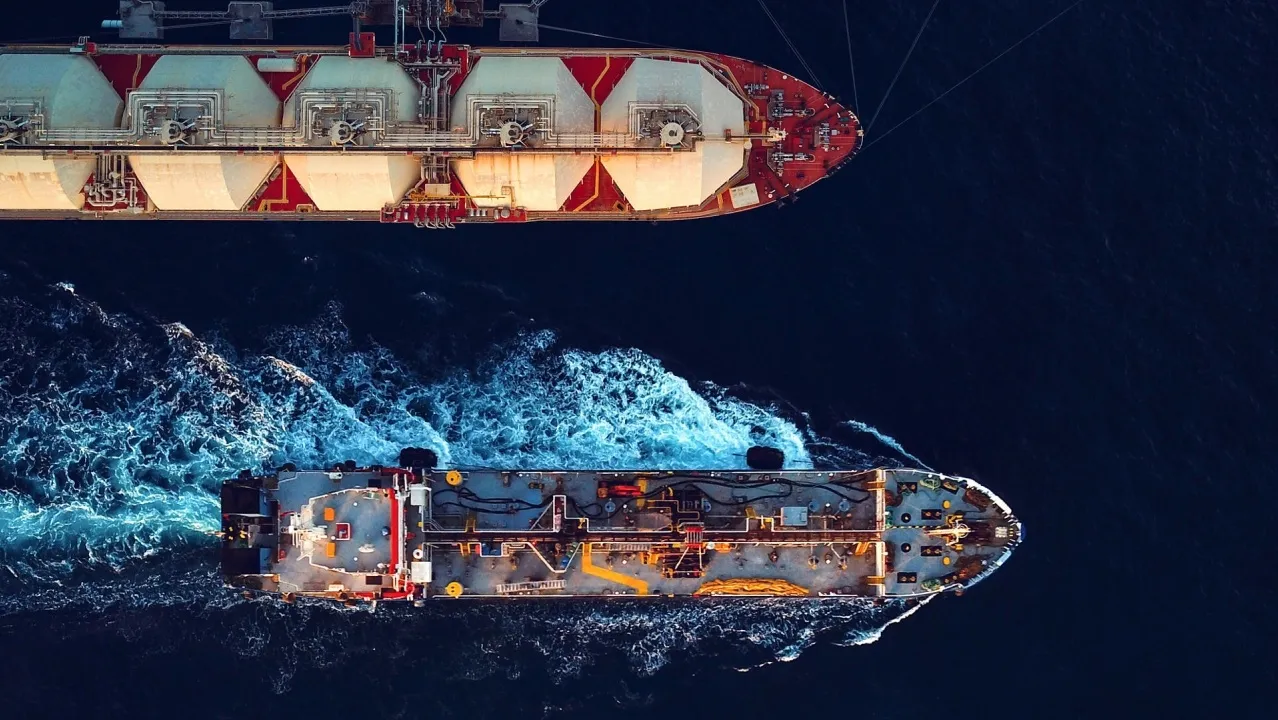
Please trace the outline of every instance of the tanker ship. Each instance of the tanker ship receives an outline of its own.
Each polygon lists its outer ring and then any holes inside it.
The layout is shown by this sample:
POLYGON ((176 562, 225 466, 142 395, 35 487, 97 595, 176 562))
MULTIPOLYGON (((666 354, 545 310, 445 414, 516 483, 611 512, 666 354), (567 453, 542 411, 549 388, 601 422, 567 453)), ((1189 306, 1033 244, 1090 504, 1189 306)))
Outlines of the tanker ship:
POLYGON ((783 71, 719 53, 663 49, 581 49, 536 47, 540 0, 488 9, 483 0, 371 0, 340 7, 276 11, 270 2, 232 2, 226 11, 177 11, 156 0, 120 0, 120 19, 102 23, 133 43, 99 43, 84 37, 69 45, 0 44, 0 219, 360 220, 448 229, 462 223, 518 223, 540 220, 674 220, 721 215, 780 202, 830 174, 856 153, 864 137, 858 117, 831 96, 783 71), (272 22, 283 18, 350 13, 354 26, 345 45, 272 47, 272 22), (443 41, 445 27, 475 27, 492 18, 501 22, 502 38, 524 45, 477 48, 443 41), (232 45, 182 45, 161 43, 166 30, 216 22, 230 24, 232 45), (393 42, 384 46, 364 26, 394 25, 393 42))
POLYGON ((350 605, 396 600, 423 605, 430 599, 539 597, 690 596, 915 598, 967 589, 996 571, 1022 539, 1021 524, 999 497, 973 480, 919 470, 882 468, 851 471, 784 470, 780 451, 756 446, 747 453, 748 471, 536 471, 485 469, 437 469, 438 458, 432 450, 411 448, 400 453, 398 467, 358 467, 352 462, 317 470, 299 470, 289 464, 266 476, 247 471, 222 486, 221 570, 226 584, 247 594, 272 593, 291 603, 300 597, 324 598, 350 605))

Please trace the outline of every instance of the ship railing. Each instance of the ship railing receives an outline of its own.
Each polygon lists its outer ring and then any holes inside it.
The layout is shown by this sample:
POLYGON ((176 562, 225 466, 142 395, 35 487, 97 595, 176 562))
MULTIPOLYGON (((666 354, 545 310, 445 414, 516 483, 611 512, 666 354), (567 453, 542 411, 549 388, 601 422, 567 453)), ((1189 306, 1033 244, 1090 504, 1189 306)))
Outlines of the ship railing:
POLYGON ((540 111, 538 126, 524 143, 511 151, 542 151, 561 152, 617 150, 676 152, 690 150, 696 142, 733 141, 730 135, 702 136, 678 148, 664 147, 658 138, 645 137, 633 131, 589 132, 555 132, 553 103, 539 98, 472 97, 471 120, 465 128, 442 131, 425 124, 388 122, 395 102, 390 89, 310 89, 299 92, 290 126, 226 126, 223 91, 219 90, 185 89, 138 90, 130 91, 122 128, 47 128, 39 101, 0 100, 0 107, 19 112, 29 119, 31 143, 9 147, 12 151, 52 146, 101 147, 112 148, 148 146, 187 150, 239 149, 259 150, 329 146, 374 150, 380 148, 425 151, 486 149, 491 140, 485 133, 480 114, 504 107, 535 108, 540 111), (352 112, 358 114, 361 137, 345 145, 336 145, 326 134, 327 121, 345 118, 352 112), (159 137, 162 124, 173 119, 184 124, 183 136, 167 144, 159 137))
POLYGON ((510 583, 503 583, 495 586, 495 592, 498 594, 509 594, 523 592, 532 592, 548 590, 557 590, 566 588, 566 581, 561 579, 555 580, 529 581, 510 583))
MULTIPOLYGON (((387 133, 371 146, 427 150, 438 149, 503 150, 515 152, 616 150, 678 152, 688 151, 690 147, 674 148, 662 146, 651 138, 640 137, 629 132, 567 133, 543 132, 520 148, 512 149, 480 144, 480 140, 474 132, 439 133, 421 129, 408 129, 404 126, 398 126, 387 133)), ((701 142, 730 142, 737 138, 726 135, 700 137, 701 142)))
POLYGON ((969 588, 982 581, 995 572, 1007 559, 1011 554, 1012 548, 1009 547, 989 561, 985 568, 979 573, 963 584, 963 587, 969 588))
MULTIPOLYGON (((35 150, 66 145, 80 147, 115 149, 132 149, 139 146, 166 147, 176 150, 229 150, 236 149, 268 151, 274 149, 329 147, 303 128, 255 127, 209 127, 209 123, 198 122, 192 132, 196 141, 170 145, 153 141, 145 127, 117 129, 72 128, 37 131, 35 144, 10 146, 9 150, 35 150)), ((544 134, 520 148, 510 149, 482 144, 469 132, 440 132, 400 125, 366 143, 334 147, 356 147, 361 150, 400 149, 425 152, 448 150, 487 150, 517 152, 563 152, 607 150, 661 152, 681 152, 687 149, 674 149, 654 144, 649 138, 640 138, 628 133, 594 133, 544 134)), ((703 141, 728 141, 733 138, 726 137, 706 137, 703 141)))
MULTIPOLYGON (((6 147, 9 151, 37 150, 63 146, 88 149, 99 148, 111 150, 139 149, 147 147, 191 151, 241 150, 266 152, 279 149, 333 147, 371 151, 379 149, 426 152, 454 150, 485 150, 515 152, 588 152, 606 150, 641 152, 687 152, 689 147, 669 148, 627 132, 543 134, 523 147, 512 148, 483 144, 470 132, 442 132, 402 125, 392 127, 385 133, 366 142, 342 145, 325 142, 305 128, 255 127, 217 127, 201 119, 191 131, 191 140, 167 145, 151 137, 153 131, 141 124, 120 129, 64 128, 53 130, 37 129, 34 143, 6 147)), ((697 142, 728 142, 734 139, 728 136, 708 137, 697 142)))
POLYGON ((623 542, 593 542, 592 545, 602 550, 613 552, 646 552, 650 551, 655 547, 655 543, 623 542))

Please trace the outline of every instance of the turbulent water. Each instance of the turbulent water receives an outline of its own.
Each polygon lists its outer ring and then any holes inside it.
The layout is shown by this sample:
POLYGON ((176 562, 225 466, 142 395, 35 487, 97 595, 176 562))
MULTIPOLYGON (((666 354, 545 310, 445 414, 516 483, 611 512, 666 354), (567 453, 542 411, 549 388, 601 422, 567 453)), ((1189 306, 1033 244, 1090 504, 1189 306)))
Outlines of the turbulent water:
POLYGON ((636 349, 589 352, 563 347, 550 331, 518 331, 464 368, 430 367, 431 342, 413 359, 400 359, 385 347, 352 338, 338 305, 329 305, 306 325, 265 331, 259 348, 236 347, 217 334, 198 335, 186 327, 108 311, 64 283, 20 292, 0 275, 0 601, 0 617, 9 619, 75 610, 63 633, 108 631, 145 639, 146 648, 165 650, 189 641, 227 643, 237 656, 268 660, 274 689, 284 691, 299 667, 324 667, 345 656, 398 657, 423 646, 446 647, 455 659, 445 677, 517 676, 534 666, 557 680, 585 673, 601 654, 620 653, 639 675, 651 674, 678 654, 735 646, 732 662, 743 668, 794 657, 818 638, 847 643, 868 642, 907 608, 859 601, 677 603, 461 604, 423 610, 448 622, 414 622, 411 609, 380 609, 376 615, 318 604, 292 608, 268 599, 248 601, 221 588, 214 570, 219 481, 245 468, 325 464, 348 459, 370 464, 392 462, 404 445, 436 448, 443 464, 516 467, 683 468, 740 467, 745 450, 756 442, 780 447, 793 467, 866 466, 909 456, 895 441, 858 422, 845 424, 875 444, 863 451, 820 438, 805 422, 712 385, 693 386, 636 349), (183 630, 157 641, 157 619, 168 613, 183 630), (389 625, 409 628, 388 642, 359 639, 389 625))

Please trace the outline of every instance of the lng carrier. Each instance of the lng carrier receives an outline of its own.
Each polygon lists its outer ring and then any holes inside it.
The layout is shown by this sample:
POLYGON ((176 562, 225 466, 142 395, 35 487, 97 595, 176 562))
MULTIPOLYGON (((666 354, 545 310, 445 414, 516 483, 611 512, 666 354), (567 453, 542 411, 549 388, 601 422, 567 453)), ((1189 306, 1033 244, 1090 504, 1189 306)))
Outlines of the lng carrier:
POLYGON ((347 604, 397 600, 423 604, 431 598, 621 596, 751 596, 914 598, 967 589, 996 571, 1022 539, 1021 524, 999 497, 973 480, 919 470, 883 468, 849 471, 782 470, 784 457, 774 448, 754 447, 747 454, 748 471, 537 471, 485 469, 438 469, 434 451, 410 447, 400 454, 398 467, 358 467, 351 461, 326 469, 299 470, 289 464, 266 476, 247 471, 222 486, 221 568, 228 587, 277 594, 289 602, 301 597, 326 598, 347 604))
POLYGON ((859 118, 829 95, 783 71, 719 53, 664 49, 536 48, 540 1, 486 7, 485 0, 371 0, 338 7, 275 11, 271 2, 232 2, 226 11, 178 11, 157 0, 119 0, 120 19, 102 23, 130 43, 99 43, 86 37, 67 45, 0 44, 0 219, 364 220, 446 229, 464 223, 518 223, 541 220, 672 220, 714 216, 778 203, 827 176, 858 151, 863 135, 859 118), (354 25, 345 45, 272 47, 272 22, 283 19, 349 13, 354 25), (478 48, 445 42, 444 28, 481 26, 485 20, 500 20, 502 38, 524 45, 478 48), (165 45, 164 31, 220 21, 231 26, 229 45, 165 45), (364 26, 393 25, 393 41, 385 46, 364 26))

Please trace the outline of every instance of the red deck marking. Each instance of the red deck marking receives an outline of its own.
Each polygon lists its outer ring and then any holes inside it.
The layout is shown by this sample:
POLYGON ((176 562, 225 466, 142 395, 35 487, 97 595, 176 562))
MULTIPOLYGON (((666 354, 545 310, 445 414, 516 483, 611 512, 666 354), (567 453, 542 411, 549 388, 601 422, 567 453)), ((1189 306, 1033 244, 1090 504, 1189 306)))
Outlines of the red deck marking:
MULTIPOLYGON (((300 54, 294 57, 298 64, 298 69, 297 73, 265 72, 257 72, 282 102, 287 100, 292 91, 310 70, 318 56, 300 54)), ((279 55, 247 55, 247 59, 257 71, 257 62, 260 58, 279 58, 279 55)))
POLYGON ((778 128, 788 133, 779 150, 788 153, 802 153, 814 156, 812 161, 787 161, 780 176, 767 165, 769 146, 756 141, 748 159, 748 181, 754 181, 758 189, 762 205, 804 189, 827 175, 856 153, 860 146, 860 121, 834 99, 828 97, 818 89, 786 73, 743 59, 705 52, 706 57, 726 69, 738 85, 759 84, 769 86, 767 92, 751 96, 753 103, 747 128, 752 133, 766 132, 770 128, 778 128), (806 107, 815 110, 810 117, 793 117, 771 120, 768 114, 769 93, 777 90, 785 92, 785 106, 797 108, 806 107), (839 133, 831 138, 829 151, 816 144, 816 131, 823 122, 839 133))
POLYGON ((400 528, 398 526, 398 515, 399 503, 397 495, 393 489, 387 490, 390 502, 390 561, 389 566, 392 573, 398 568, 400 552, 399 543, 400 528))
POLYGON ((123 100, 129 91, 138 88, 146 75, 154 66, 161 56, 157 54, 112 54, 110 55, 95 55, 91 58, 98 66, 100 70, 123 100))
MULTIPOLYGON (((630 207, 602 168, 589 170, 559 211, 545 215, 565 219, 575 216, 584 219, 594 212, 604 217, 607 212, 658 219, 677 219, 730 213, 765 205, 804 189, 833 172, 857 152, 861 143, 860 122, 852 112, 818 89, 788 74, 747 60, 711 53, 653 53, 642 56, 665 61, 702 64, 737 94, 747 99, 745 131, 755 137, 743 171, 734 181, 699 206, 639 213, 630 207), (734 208, 728 188, 753 185, 759 192, 759 205, 734 208), (769 105, 776 90, 783 93, 782 107, 790 111, 789 116, 771 119, 769 105), (813 156, 808 160, 791 159, 784 162, 779 173, 768 164, 772 151, 794 156, 813 156), (773 129, 784 131, 785 139, 775 145, 757 137, 773 129), (753 92, 745 90, 747 85, 756 85, 753 92), (804 116, 803 109, 811 109, 812 114, 804 116), (828 125, 830 132, 827 138, 823 125, 828 125)), ((596 102, 597 117, 600 103, 607 98, 631 64, 630 60, 599 56, 561 58, 576 80, 596 102)))
POLYGON ((596 130, 598 130, 600 107, 633 63, 633 58, 627 57, 595 56, 571 56, 560 58, 570 72, 590 97, 596 106, 596 130))
MULTIPOLYGON (((302 187, 293 173, 289 170, 285 161, 281 158, 279 165, 271 175, 257 199, 256 212, 309 212, 315 210, 314 202, 302 187)), ((251 200, 249 207, 254 206, 251 200)))
POLYGON ((471 69, 472 65, 469 45, 445 45, 440 55, 446 59, 459 61, 459 71, 449 79, 450 94, 455 95, 471 69))
POLYGON ((370 58, 376 56, 376 34, 371 32, 361 32, 359 35, 359 47, 356 46, 356 33, 348 33, 348 56, 354 58, 370 58))
MULTIPOLYGON (((466 197, 468 194, 463 184, 459 178, 455 176, 450 176, 450 189, 453 194, 460 197, 466 197)), ((467 198, 462 204, 466 205, 471 201, 467 198)))
POLYGON ((571 212, 605 212, 630 211, 631 207, 609 174, 597 155, 594 164, 569 196, 561 210, 571 212))
POLYGON ((416 591, 416 586, 411 582, 405 582, 405 590, 401 591, 391 590, 386 590, 382 592, 382 598, 386 600, 400 600, 405 599, 416 591))

